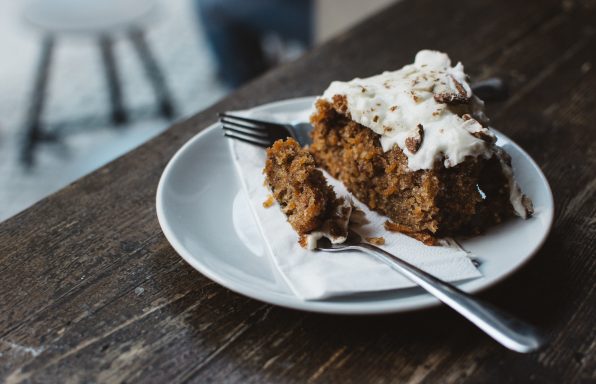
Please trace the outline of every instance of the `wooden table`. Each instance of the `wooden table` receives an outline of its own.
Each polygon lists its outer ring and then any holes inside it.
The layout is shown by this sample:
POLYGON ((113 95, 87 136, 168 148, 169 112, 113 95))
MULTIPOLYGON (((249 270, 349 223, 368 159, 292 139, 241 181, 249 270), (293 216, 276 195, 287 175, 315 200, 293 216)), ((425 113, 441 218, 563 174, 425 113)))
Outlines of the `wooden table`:
POLYGON ((101 382, 401 382, 587 382, 595 379, 595 335, 596 139, 596 108, 594 95, 596 83, 595 1, 446 1, 405 0, 306 55, 298 61, 275 70, 203 112, 177 124, 157 138, 69 186, 0 225, 0 382, 101 382), (240 296, 210 281, 183 262, 164 238, 157 221, 154 202, 157 183, 166 163, 184 142, 216 120, 216 111, 248 107, 275 100, 320 93, 333 80, 370 75, 409 63, 420 48, 441 49, 462 62, 476 79, 497 75, 508 78, 512 93, 507 101, 487 106, 494 125, 518 142, 539 163, 553 187, 557 210, 555 226, 545 246, 524 269, 503 283, 480 296, 542 326, 553 337, 549 347, 540 352, 524 356, 505 350, 448 309, 440 308, 404 315, 351 317, 311 314, 275 307, 240 296))

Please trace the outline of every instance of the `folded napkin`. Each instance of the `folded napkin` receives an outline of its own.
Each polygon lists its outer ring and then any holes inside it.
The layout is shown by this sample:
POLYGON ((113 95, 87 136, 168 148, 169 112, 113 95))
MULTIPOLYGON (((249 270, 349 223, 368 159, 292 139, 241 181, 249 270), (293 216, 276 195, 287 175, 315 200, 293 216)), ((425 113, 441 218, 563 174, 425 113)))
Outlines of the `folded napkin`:
MULTIPOLYGON (((262 205, 270 193, 264 182, 263 168, 265 164, 266 154, 264 149, 234 140, 230 140, 231 152, 254 218, 267 251, 281 275, 295 295, 305 300, 314 300, 363 292, 390 290, 411 287, 415 285, 385 264, 363 253, 353 252, 330 253, 303 249, 298 243, 298 235, 294 232, 277 203, 267 209, 262 205)), ((425 246, 420 242, 402 234, 386 231, 383 224, 388 219, 372 211, 353 197, 354 205, 364 212, 368 223, 354 228, 362 237, 384 237, 385 243, 381 248, 446 281, 455 281, 474 278, 482 276, 473 264, 465 251, 456 245, 444 246, 425 246)), ((274 121, 286 122, 291 121, 306 121, 311 111, 304 111, 294 114, 265 114, 254 111, 243 111, 236 114, 274 121)), ((333 186, 338 196, 350 195, 343 184, 324 172, 329 184, 333 186)), ((254 226, 249 219, 238 225, 254 226)), ((250 233, 251 228, 246 228, 246 233, 250 233)))

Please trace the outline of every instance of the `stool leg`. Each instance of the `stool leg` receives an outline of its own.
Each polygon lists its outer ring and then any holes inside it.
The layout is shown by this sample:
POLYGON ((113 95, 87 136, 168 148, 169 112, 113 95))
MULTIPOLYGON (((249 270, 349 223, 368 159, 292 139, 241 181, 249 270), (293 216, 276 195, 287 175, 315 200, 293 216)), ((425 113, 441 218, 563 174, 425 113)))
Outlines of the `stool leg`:
POLYGON ((24 146, 22 147, 21 159, 25 166, 29 167, 33 165, 34 161, 34 151, 36 145, 43 137, 41 122, 41 118, 45 102, 46 92, 49 76, 55 41, 54 36, 47 35, 43 37, 40 55, 37 66, 30 104, 27 114, 26 133, 24 146))
POLYGON ((173 117, 175 114, 175 109, 173 104, 171 95, 168 88, 164 77, 147 43, 142 30, 138 29, 134 29, 129 32, 130 38, 141 61, 147 76, 154 90, 156 97, 162 116, 169 118, 173 117))
POLYGON ((123 100, 119 76, 113 52, 113 40, 108 36, 104 35, 99 38, 99 44, 109 93, 111 108, 112 121, 116 124, 121 124, 127 122, 127 115, 123 104, 123 100))

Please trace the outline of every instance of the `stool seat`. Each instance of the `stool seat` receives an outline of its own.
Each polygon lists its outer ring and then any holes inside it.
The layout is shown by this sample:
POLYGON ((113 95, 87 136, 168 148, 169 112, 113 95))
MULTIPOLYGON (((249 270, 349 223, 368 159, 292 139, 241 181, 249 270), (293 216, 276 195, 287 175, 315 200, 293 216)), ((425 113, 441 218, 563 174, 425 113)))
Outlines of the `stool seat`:
POLYGON ((158 16, 156 0, 29 0, 24 7, 24 17, 26 21, 45 32, 55 34, 94 34, 115 33, 154 21, 158 16))

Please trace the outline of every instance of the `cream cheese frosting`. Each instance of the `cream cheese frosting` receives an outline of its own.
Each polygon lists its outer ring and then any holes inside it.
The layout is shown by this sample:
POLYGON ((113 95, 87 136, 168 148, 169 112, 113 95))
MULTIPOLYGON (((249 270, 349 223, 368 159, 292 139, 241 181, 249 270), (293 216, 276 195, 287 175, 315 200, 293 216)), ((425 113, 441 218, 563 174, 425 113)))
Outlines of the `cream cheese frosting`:
POLYGON ((493 144, 497 138, 487 126, 489 120, 484 113, 484 102, 473 94, 462 64, 451 65, 451 61, 447 54, 429 49, 417 52, 414 63, 395 71, 386 71, 379 75, 366 78, 356 78, 347 82, 334 81, 320 98, 332 103, 335 96, 345 97, 347 110, 352 120, 377 132, 383 150, 387 152, 397 145, 408 159, 408 168, 413 171, 432 169, 439 160, 446 168, 455 166, 465 160, 467 156, 489 158, 495 155, 499 158, 509 185, 511 203, 516 214, 525 219, 532 211, 531 201, 523 194, 514 179, 508 156, 503 150, 493 144))
POLYGON ((452 167, 462 162, 468 156, 492 156, 490 141, 495 137, 481 122, 485 122, 486 118, 483 113, 484 103, 473 95, 462 64, 458 63, 452 67, 450 58, 444 53, 422 49, 416 56, 415 62, 396 71, 390 71, 364 79, 357 78, 347 82, 334 81, 321 97, 331 102, 335 95, 342 95, 346 97, 349 112, 352 119, 379 134, 382 147, 386 152, 397 144, 408 158, 408 166, 413 171, 432 168, 437 160, 443 160, 445 167, 452 167), (459 116, 452 104, 467 104, 473 112, 465 116, 459 116), (409 137, 411 142, 419 142, 418 148, 408 144, 409 137), (418 136, 422 129, 423 137, 418 136))
POLYGON ((351 221, 353 209, 353 203, 349 197, 344 197, 342 202, 335 207, 335 211, 331 216, 331 218, 327 219, 319 229, 306 235, 306 248, 310 250, 316 249, 318 241, 324 237, 328 239, 333 244, 340 244, 346 242, 348 235, 348 228, 351 221))

